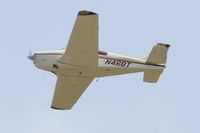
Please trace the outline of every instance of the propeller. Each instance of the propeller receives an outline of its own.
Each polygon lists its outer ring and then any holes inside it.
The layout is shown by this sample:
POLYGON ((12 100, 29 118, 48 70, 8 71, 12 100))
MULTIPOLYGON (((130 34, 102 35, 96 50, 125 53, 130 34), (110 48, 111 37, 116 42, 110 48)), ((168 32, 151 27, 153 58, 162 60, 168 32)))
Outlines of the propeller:
POLYGON ((30 49, 29 52, 28 59, 33 60, 34 60, 34 55, 30 49))
POLYGON ((98 82, 100 78, 98 78, 97 77, 96 82, 98 82))
POLYGON ((32 55, 32 51, 30 49, 29 52, 29 56, 32 55))

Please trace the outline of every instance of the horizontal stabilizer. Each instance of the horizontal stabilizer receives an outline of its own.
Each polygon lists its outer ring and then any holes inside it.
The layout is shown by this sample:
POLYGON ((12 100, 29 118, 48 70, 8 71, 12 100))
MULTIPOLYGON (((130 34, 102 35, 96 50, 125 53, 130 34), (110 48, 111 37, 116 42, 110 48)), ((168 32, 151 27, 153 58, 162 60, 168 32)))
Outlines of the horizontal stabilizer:
POLYGON ((143 81, 145 82, 152 83, 156 83, 158 80, 163 71, 163 69, 159 69, 157 70, 148 70, 144 71, 144 77, 143 81))

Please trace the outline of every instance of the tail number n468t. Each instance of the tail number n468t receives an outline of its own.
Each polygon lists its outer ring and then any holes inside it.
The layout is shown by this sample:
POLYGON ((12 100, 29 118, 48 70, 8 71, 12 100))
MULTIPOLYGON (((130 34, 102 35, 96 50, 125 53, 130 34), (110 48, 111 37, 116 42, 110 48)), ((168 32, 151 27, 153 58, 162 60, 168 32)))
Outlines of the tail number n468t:
POLYGON ((117 60, 109 59, 107 59, 105 63, 106 64, 120 67, 130 67, 128 66, 132 63, 129 62, 117 60))

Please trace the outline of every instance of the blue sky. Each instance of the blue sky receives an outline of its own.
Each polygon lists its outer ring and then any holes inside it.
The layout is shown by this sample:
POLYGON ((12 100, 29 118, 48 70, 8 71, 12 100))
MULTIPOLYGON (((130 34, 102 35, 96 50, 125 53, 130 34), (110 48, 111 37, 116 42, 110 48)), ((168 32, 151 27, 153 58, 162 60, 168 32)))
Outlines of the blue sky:
POLYGON ((108 1, 72 0, 67 1, 39 0, 30 1, 20 0, 8 0, 6 1, 0 1, 0 49, 1 62, 0 101, 1 108, 0 115, 0 132, 31 133, 41 133, 45 132, 52 133, 64 132, 71 133, 109 133, 113 132, 118 133, 124 132, 129 133, 137 132, 138 133, 189 133, 187 132, 199 133, 200 115, 199 79, 200 69, 199 59, 200 55, 199 51, 200 47, 199 43, 200 27, 199 9, 200 2, 196 0, 185 1, 177 0, 167 0, 169 1, 158 0, 144 1, 126 0, 120 1, 112 0, 108 1), (80 9, 86 9, 99 13, 99 48, 106 51, 109 51, 131 56, 141 57, 145 57, 154 45, 158 42, 165 42, 171 44, 168 59, 167 68, 157 84, 147 84, 142 81, 143 73, 132 74, 113 77, 100 78, 98 82, 94 81, 82 96, 72 110, 68 111, 58 111, 50 109, 51 102, 56 81, 56 77, 52 74, 38 69, 27 59, 28 51, 54 50, 66 47, 77 13, 80 9))

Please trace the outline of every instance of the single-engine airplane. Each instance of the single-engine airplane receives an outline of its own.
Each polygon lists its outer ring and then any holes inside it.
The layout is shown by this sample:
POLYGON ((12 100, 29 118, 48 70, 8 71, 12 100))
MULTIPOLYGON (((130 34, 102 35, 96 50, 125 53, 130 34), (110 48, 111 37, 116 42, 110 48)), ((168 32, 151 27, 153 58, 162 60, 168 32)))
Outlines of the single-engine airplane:
POLYGON ((167 51, 170 46, 169 44, 159 43, 153 47, 149 55, 145 58, 135 58, 98 50, 98 14, 90 11, 83 10, 78 12, 77 18, 66 49, 53 51, 37 52, 29 55, 28 58, 34 62, 35 66, 41 69, 54 73, 57 77, 57 81, 54 94, 52 103, 51 108, 55 109, 66 110, 70 110, 92 81, 96 77, 100 77, 118 75, 123 74, 140 72, 144 72, 143 82, 156 83, 165 68, 165 66, 167 59, 167 51))

